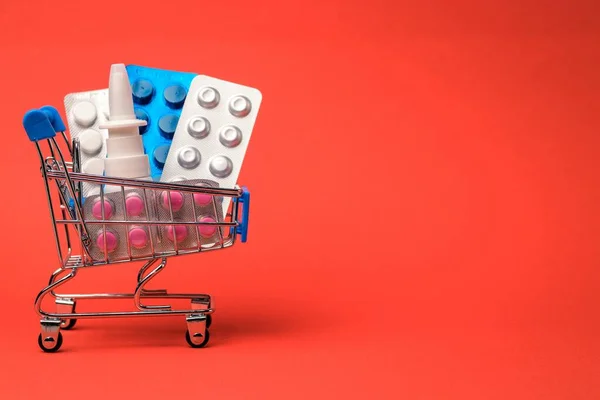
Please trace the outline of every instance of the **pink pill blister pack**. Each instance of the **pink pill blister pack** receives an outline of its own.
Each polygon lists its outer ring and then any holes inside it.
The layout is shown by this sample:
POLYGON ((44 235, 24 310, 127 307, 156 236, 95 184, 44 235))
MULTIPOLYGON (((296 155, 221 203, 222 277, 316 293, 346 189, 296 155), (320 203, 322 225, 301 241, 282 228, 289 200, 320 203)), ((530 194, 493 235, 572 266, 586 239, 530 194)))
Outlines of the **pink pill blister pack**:
POLYGON ((130 257, 149 256, 163 249, 156 241, 156 226, 141 224, 135 222, 153 220, 153 191, 147 190, 145 199, 143 189, 127 189, 123 192, 116 192, 106 193, 102 196, 96 195, 86 198, 83 209, 84 217, 86 221, 91 240, 89 251, 91 256, 96 260, 108 259, 110 261, 122 260, 130 257), (103 224, 102 221, 127 221, 127 224, 103 224))
MULTIPOLYGON (((80 151, 80 172, 97 175, 103 175, 104 169, 104 160, 106 156, 106 143, 107 133, 106 129, 100 129, 99 125, 107 121, 109 112, 108 89, 72 93, 65 96, 64 102, 71 139, 79 141, 80 151)), ((84 183, 82 189, 84 197, 100 193, 99 186, 91 183, 84 183)))
MULTIPOLYGON (((192 81, 165 164, 161 178, 163 182, 197 179, 213 182, 220 187, 229 188, 236 186, 238 178, 262 99, 262 93, 257 89, 198 74, 192 81)), ((221 210, 226 213, 231 200, 227 198, 222 203, 221 210)))
MULTIPOLYGON (((117 192, 106 193, 102 196, 94 195, 85 200, 83 211, 91 239, 90 254, 95 260, 105 260, 113 261, 139 257, 157 255, 167 252, 179 251, 188 249, 209 248, 222 243, 224 232, 218 226, 206 225, 189 225, 194 221, 212 223, 223 221, 222 208, 217 206, 223 201, 220 197, 199 193, 192 194, 175 191, 158 191, 132 188, 117 192), (104 223, 102 221, 127 221, 119 224, 104 223), (173 222, 173 225, 167 224, 152 224, 153 221, 160 222, 173 222), (141 221, 151 221, 143 225, 141 221)), ((214 183, 197 180, 184 182, 188 185, 215 187, 214 183)))
MULTIPOLYGON (((169 244, 179 250, 201 248, 210 248, 223 242, 224 235, 223 228, 210 225, 195 225, 177 224, 177 222, 193 222, 214 223, 223 221, 222 203, 223 198, 201 193, 187 193, 175 191, 163 191, 156 197, 156 209, 158 221, 175 221, 175 225, 163 226, 158 231, 158 240, 169 244)), ((214 182, 203 180, 184 180, 186 185, 209 187, 217 187, 214 182)))

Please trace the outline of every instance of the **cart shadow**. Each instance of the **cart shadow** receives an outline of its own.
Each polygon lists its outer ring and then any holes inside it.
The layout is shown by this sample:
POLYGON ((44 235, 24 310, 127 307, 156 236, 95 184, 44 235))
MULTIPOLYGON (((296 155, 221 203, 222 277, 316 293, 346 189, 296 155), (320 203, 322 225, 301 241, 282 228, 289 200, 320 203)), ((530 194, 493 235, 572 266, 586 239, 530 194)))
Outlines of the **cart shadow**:
MULTIPOLYGON (((73 331, 74 335, 80 334, 88 347, 95 348, 167 347, 179 347, 186 346, 185 335, 187 328, 184 318, 164 318, 134 319, 112 321, 108 324, 104 324, 100 321, 82 321, 73 331), (83 336, 95 338, 87 341, 83 336)), ((297 334, 304 330, 315 329, 310 325, 311 315, 291 313, 283 314, 270 314, 266 312, 262 314, 215 314, 210 329, 211 337, 208 347, 218 347, 259 337, 263 339, 284 337, 288 334, 297 334)))
POLYGON ((262 337, 260 338, 276 337, 280 337, 288 333, 301 331, 305 329, 309 326, 309 316, 295 315, 271 315, 267 314, 259 315, 251 315, 248 314, 232 316, 218 320, 211 328, 211 334, 214 329, 215 337, 215 342, 224 343, 237 340, 239 338, 262 337))

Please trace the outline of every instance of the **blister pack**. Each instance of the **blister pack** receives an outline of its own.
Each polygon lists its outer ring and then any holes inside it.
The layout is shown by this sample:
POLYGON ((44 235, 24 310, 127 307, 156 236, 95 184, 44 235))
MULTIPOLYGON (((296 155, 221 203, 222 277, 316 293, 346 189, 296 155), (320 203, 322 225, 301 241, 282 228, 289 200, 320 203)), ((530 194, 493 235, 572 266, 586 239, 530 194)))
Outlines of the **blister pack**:
POLYGON ((152 191, 146 190, 146 197, 144 197, 144 189, 125 189, 127 190, 94 195, 85 199, 83 207, 83 213, 91 240, 89 251, 93 259, 98 261, 103 260, 114 261, 127 259, 131 256, 150 256, 161 250, 156 242, 157 227, 138 223, 142 221, 150 221, 155 219, 153 209, 154 200, 152 191), (102 221, 127 221, 127 224, 103 224, 102 221))
MULTIPOLYGON (((221 188, 233 188, 236 184, 262 99, 262 93, 257 89, 198 74, 193 80, 181 114, 179 123, 163 170, 162 181, 171 181, 175 178, 182 177, 189 179, 202 179, 214 182, 221 188)), ((231 199, 225 198, 221 209, 226 213, 231 199)))
MULTIPOLYGON (((84 173, 99 175, 103 175, 104 169, 104 159, 106 156, 106 145, 107 131, 98 127, 107 120, 109 108, 108 101, 108 89, 72 93, 65 96, 64 101, 65 108, 71 139, 78 139, 80 147, 80 170, 84 173)), ((82 188, 84 197, 97 194, 99 193, 99 186, 91 183, 83 183, 82 188)))
POLYGON ((134 65, 128 65, 126 69, 131 84, 136 118, 147 121, 147 126, 140 127, 145 151, 150 160, 151 176, 155 181, 160 179, 167 156, 192 79, 197 75, 193 73, 178 72, 134 65))
MULTIPOLYGON (((103 260, 114 261, 127 259, 133 257, 170 254, 176 251, 195 250, 199 247, 210 248, 221 244, 226 236, 221 227, 210 225, 190 225, 195 222, 215 223, 223 221, 220 204, 223 198, 199 193, 187 193, 175 191, 157 191, 149 189, 128 188, 122 191, 105 193, 92 196, 85 199, 83 209, 84 217, 91 238, 90 253, 93 259, 99 261, 103 260), (161 225, 153 222, 174 222, 161 225), (111 224, 106 224, 102 221, 115 221, 111 224)), ((185 181, 186 185, 215 187, 214 183, 199 180, 185 181)))
MULTIPOLYGON (((178 222, 194 222, 215 223, 223 221, 222 204, 224 198, 200 193, 189 193, 174 191, 158 193, 156 200, 158 221, 176 221, 174 226, 164 226, 159 229, 159 241, 171 244, 179 250, 196 249, 199 245, 203 248, 209 248, 222 243, 225 233, 221 227, 208 225, 203 225, 175 224, 178 222)), ((171 182, 179 182, 185 180, 185 185, 211 187, 218 187, 214 182, 202 180, 189 180, 179 177, 171 182)))

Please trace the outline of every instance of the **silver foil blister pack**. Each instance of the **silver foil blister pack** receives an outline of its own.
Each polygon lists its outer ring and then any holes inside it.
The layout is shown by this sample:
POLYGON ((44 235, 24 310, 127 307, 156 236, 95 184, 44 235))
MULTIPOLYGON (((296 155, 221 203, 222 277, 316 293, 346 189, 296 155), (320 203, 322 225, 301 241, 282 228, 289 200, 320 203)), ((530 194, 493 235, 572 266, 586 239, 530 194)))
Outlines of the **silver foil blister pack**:
MULTIPOLYGON (((183 178, 188 179, 201 179, 212 182, 222 188, 233 188, 236 184, 262 99, 262 93, 257 89, 198 74, 192 81, 163 170, 161 181, 170 182, 183 178)), ((225 198, 222 203, 222 211, 226 213, 231 199, 225 198)))
MULTIPOLYGON (((99 175, 103 175, 104 169, 104 160, 106 156, 106 146, 107 130, 99 128, 99 124, 105 122, 108 118, 108 89, 72 93, 65 96, 64 101, 65 108, 71 139, 78 139, 80 148, 80 171, 84 173, 99 175)), ((84 197, 92 195, 99 194, 99 185, 88 183, 83 183, 82 188, 84 197)))

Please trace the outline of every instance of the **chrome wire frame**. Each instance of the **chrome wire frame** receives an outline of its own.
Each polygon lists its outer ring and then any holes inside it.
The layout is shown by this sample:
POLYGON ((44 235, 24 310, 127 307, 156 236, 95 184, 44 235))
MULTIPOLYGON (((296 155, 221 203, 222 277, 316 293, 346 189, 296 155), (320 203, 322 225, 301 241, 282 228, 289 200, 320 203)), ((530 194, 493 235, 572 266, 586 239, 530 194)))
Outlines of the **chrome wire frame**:
MULTIPOLYGON (((114 178, 77 172, 77 164, 66 160, 54 137, 47 140, 50 156, 45 156, 40 142, 35 142, 40 161, 60 267, 51 275, 48 285, 36 296, 35 309, 42 319, 42 326, 60 321, 93 318, 145 316, 187 315, 189 324, 214 312, 209 294, 193 293, 170 293, 163 289, 147 290, 144 286, 166 268, 168 257, 186 255, 230 247, 235 243, 237 235, 239 198, 242 194, 241 188, 225 189, 202 186, 194 186, 178 183, 167 183, 133 179, 114 178), (146 190, 159 191, 177 191, 185 193, 201 193, 213 196, 213 205, 216 216, 215 196, 232 197, 231 213, 219 222, 197 222, 194 209, 194 222, 175 221, 169 195, 170 221, 146 220, 140 221, 124 220, 110 221, 104 220, 104 208, 102 208, 102 222, 94 221, 96 225, 108 226, 115 225, 140 225, 161 226, 184 225, 206 225, 217 226, 220 241, 218 246, 203 248, 197 240, 198 248, 181 250, 175 245, 174 251, 155 252, 151 234, 149 235, 152 248, 152 256, 133 256, 128 242, 128 258, 109 261, 106 252, 103 260, 94 259, 89 252, 91 241, 89 233, 89 222, 83 216, 81 188, 83 183, 101 184, 100 196, 104 196, 104 186, 120 186, 123 194, 126 187, 143 189, 143 200, 148 211, 148 202, 146 190), (57 294, 55 290, 74 278, 81 269, 111 264, 137 261, 145 261, 138 273, 136 286, 133 293, 84 293, 57 294), (132 299, 138 311, 117 311, 75 312, 75 301, 84 299, 132 299), (191 299, 191 309, 175 309, 170 305, 145 305, 141 299, 191 299), (54 297, 58 312, 54 313, 42 310, 42 302, 47 295, 54 297), (80 239, 78 248, 73 246, 74 240, 70 230, 75 232, 80 239), (56 209, 52 194, 55 188, 60 202, 56 209), (225 240, 222 234, 222 228, 229 228, 230 234, 225 240), (64 234, 61 235, 60 225, 64 226, 64 234)), ((63 131, 62 135, 71 157, 78 152, 78 144, 75 140, 72 147, 63 131)))

